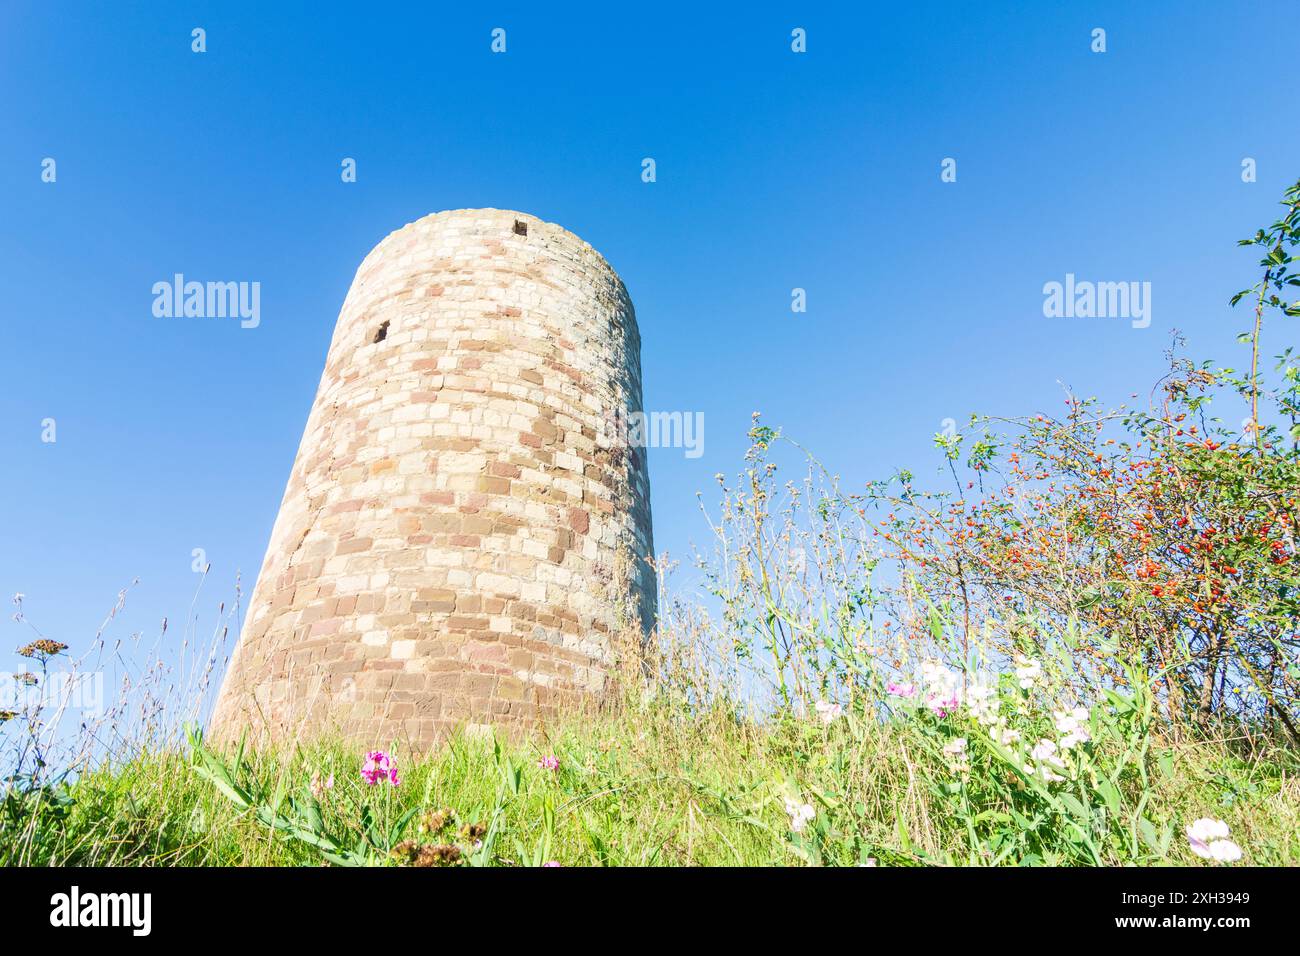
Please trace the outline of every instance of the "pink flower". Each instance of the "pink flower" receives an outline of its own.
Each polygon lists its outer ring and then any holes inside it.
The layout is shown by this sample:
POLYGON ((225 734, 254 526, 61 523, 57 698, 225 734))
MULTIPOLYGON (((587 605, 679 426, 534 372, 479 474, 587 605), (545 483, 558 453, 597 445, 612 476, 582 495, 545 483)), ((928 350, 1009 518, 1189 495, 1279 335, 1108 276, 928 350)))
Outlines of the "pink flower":
POLYGON ((910 698, 916 695, 916 688, 910 684, 901 684, 891 681, 886 686, 887 693, 891 695, 906 698, 910 698))
POLYGON ((368 785, 375 786, 383 777, 387 777, 392 786, 397 786, 399 781, 395 758, 383 751, 368 751, 361 773, 368 785))
POLYGON ((959 704, 958 699, 954 696, 940 699, 932 699, 927 701, 927 705, 938 717, 942 718, 947 717, 950 712, 955 712, 959 704))
POLYGON ((545 868, 557 868, 561 866, 560 862, 554 861, 549 861, 541 865, 545 868))
POLYGON ((560 763, 557 756, 552 755, 542 757, 538 762, 538 765, 541 769, 549 771, 557 771, 560 763))

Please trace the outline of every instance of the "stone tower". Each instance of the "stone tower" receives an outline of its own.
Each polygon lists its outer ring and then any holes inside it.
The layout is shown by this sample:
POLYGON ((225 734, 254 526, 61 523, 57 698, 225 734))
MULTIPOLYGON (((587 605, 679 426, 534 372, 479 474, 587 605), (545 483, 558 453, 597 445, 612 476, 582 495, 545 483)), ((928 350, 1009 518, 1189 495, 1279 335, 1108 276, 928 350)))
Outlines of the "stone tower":
POLYGON ((363 260, 342 307, 317 392, 240 636, 213 714, 214 737, 289 740, 327 730, 376 746, 396 740, 421 751, 457 724, 530 724, 601 690, 617 632, 647 632, 656 608, 645 448, 626 446, 613 424, 642 409, 638 329, 631 301, 617 274, 592 247, 565 229, 516 212, 480 208, 434 213, 389 235, 363 260))

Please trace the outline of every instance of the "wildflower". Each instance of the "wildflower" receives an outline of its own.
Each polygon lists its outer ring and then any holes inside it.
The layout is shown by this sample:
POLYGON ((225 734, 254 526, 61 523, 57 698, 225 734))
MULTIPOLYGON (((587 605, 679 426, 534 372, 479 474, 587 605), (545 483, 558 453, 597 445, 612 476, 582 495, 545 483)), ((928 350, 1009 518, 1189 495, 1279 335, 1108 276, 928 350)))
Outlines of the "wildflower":
POLYGON ((1235 862, 1242 857, 1242 849, 1228 838, 1230 833, 1228 825, 1224 821, 1208 818, 1199 818, 1186 828, 1190 848, 1197 856, 1222 862, 1235 862))
POLYGON ((558 757, 552 755, 548 755, 542 757, 538 762, 538 767, 544 770, 551 771, 557 771, 559 767, 559 762, 558 757))
POLYGON ((1042 676, 1041 665, 1035 660, 1027 658, 1022 655, 1016 654, 1016 663, 1015 674, 1022 689, 1028 690, 1033 686, 1036 680, 1042 676))
POLYGON ((561 867, 561 864, 557 861, 549 861, 541 865, 544 868, 556 868, 561 867))
POLYGON ((1039 776, 1047 783, 1063 781, 1065 778, 1046 765, 1042 765, 1036 766, 1031 763, 1026 763, 1023 769, 1027 776, 1039 776))
POLYGON ((474 844, 478 844, 481 839, 486 833, 486 825, 481 822, 467 824, 461 828, 460 834, 465 841, 474 844))
POLYGON ((22 601, 24 600, 25 596, 22 592, 18 593, 15 593, 12 599, 12 603, 16 605, 21 605, 22 601))
POLYGON ((992 739, 1005 747, 1009 746, 1019 740, 1021 736, 1019 731, 999 725, 991 728, 990 733, 992 739))
POLYGON ((794 799, 786 798, 785 803, 785 809, 791 820, 790 829, 795 833, 802 833, 807 823, 815 817, 816 812, 812 806, 806 803, 801 803, 794 799))
POLYGON ((959 705, 959 698, 955 695, 942 696, 932 697, 927 700, 927 705, 937 717, 944 718, 956 710, 959 705))
POLYGON ((858 864, 859 867, 873 867, 873 868, 877 866, 877 862, 876 858, 868 858, 866 861, 858 864))
POLYGON ((1055 770, 1065 768, 1065 763, 1057 753, 1057 745, 1052 741, 1045 739, 1041 739, 1032 749, 1030 755, 1038 764, 1036 769, 1033 764, 1027 764, 1025 768, 1026 773, 1030 775, 1039 775, 1045 782, 1056 782, 1066 779, 1055 770))
POLYGON ((29 658, 46 659, 54 656, 67 649, 67 645, 53 640, 42 638, 20 648, 17 653, 21 656, 29 658))
POLYGON ((313 774, 310 784, 310 791, 315 799, 319 800, 323 798, 328 790, 333 789, 334 783, 334 776, 332 772, 323 782, 318 772, 313 774))
POLYGON ((971 716, 981 723, 990 726, 997 723, 1000 704, 995 687, 985 684, 977 684, 969 687, 966 696, 966 704, 971 716))
POLYGON ((19 684, 25 686, 34 686, 39 683, 39 678, 34 674, 30 672, 25 672, 15 675, 14 680, 19 684))
POLYGON ((1083 707, 1077 707, 1070 711, 1059 711, 1054 713, 1054 719, 1057 730, 1063 734, 1060 744, 1062 749, 1067 750, 1079 744, 1088 742, 1091 738, 1086 725, 1090 716, 1088 709, 1083 707))
POLYGON ((1242 849, 1231 840, 1224 839, 1212 842, 1208 848, 1210 857, 1218 862, 1236 862, 1242 858, 1242 849))
POLYGON ((925 705, 940 718, 946 717, 960 705, 959 675, 936 660, 928 660, 921 665, 921 676, 926 689, 925 705))
POLYGON ((0 710, 0 725, 15 718, 18 714, 14 711, 8 710, 0 710))
POLYGON ((901 684, 891 681, 886 684, 886 690, 889 695, 905 698, 911 698, 915 696, 916 692, 916 688, 910 684, 901 684))
POLYGON ((368 785, 373 786, 377 784, 381 778, 387 777, 392 786, 398 786, 399 781, 395 758, 383 751, 376 750, 367 753, 366 761, 361 771, 363 777, 368 785))
POLYGON ((957 773, 965 773, 969 771, 969 764, 967 758, 968 741, 964 738, 955 738, 944 745, 943 752, 949 759, 949 769, 957 773))
POLYGON ((1050 761, 1054 762, 1059 766, 1063 766, 1059 758, 1055 756, 1057 747, 1055 743, 1046 739, 1040 739, 1039 741, 1031 751, 1031 757, 1036 760, 1043 761, 1050 761))
POLYGON ((823 723, 828 725, 832 723, 842 715, 842 707, 837 703, 833 703, 820 700, 815 705, 815 709, 823 723))

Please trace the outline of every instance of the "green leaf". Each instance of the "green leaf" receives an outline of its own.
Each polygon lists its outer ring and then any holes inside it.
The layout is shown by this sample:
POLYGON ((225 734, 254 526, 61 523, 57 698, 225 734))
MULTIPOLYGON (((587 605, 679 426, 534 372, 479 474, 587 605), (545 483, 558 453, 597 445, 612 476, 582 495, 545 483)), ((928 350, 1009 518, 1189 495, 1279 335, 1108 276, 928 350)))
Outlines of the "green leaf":
POLYGON ((1138 821, 1138 829, 1144 843, 1154 852, 1158 854, 1162 852, 1162 844, 1159 836, 1153 824, 1146 817, 1141 817, 1138 821))
POLYGON ((1105 802, 1108 809, 1112 815, 1120 816, 1122 808, 1121 796, 1115 785, 1109 780, 1102 779, 1097 781, 1097 789, 1105 802))
POLYGON ((389 849, 398 842, 410 821, 421 808, 418 806, 414 806, 406 811, 394 824, 390 830, 388 842, 389 849))
POLYGON ((1091 816, 1088 810, 1077 797, 1069 793, 1062 792, 1059 796, 1060 801, 1076 816, 1083 822, 1090 822, 1091 816))
POLYGON ((1169 750, 1165 750, 1160 753, 1157 759, 1157 766, 1163 778, 1167 781, 1174 781, 1173 752, 1169 750))
POLYGON ((303 811, 309 829, 318 833, 324 830, 323 818, 319 804, 308 788, 304 788, 303 811))

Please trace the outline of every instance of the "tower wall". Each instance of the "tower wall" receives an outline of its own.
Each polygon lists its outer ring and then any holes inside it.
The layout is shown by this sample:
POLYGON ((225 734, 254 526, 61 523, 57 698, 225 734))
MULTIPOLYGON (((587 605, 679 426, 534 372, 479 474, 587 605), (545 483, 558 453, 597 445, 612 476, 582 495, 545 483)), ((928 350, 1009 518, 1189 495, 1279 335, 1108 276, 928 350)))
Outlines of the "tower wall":
POLYGON ((323 374, 212 722, 213 735, 295 739, 327 729, 376 745, 398 738, 422 750, 456 724, 530 724, 604 688, 614 634, 621 628, 648 629, 654 613, 655 579, 644 558, 653 553, 645 450, 623 446, 609 422, 642 408, 638 330, 631 301, 617 274, 589 245, 562 228, 516 212, 488 209, 434 213, 389 235, 363 260, 342 307, 323 374))

